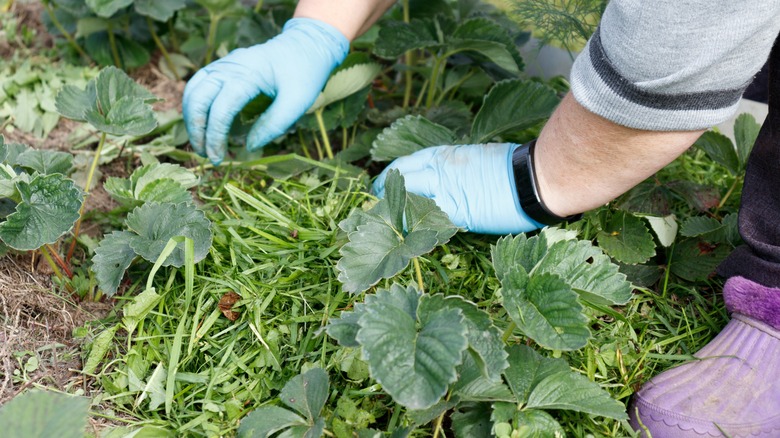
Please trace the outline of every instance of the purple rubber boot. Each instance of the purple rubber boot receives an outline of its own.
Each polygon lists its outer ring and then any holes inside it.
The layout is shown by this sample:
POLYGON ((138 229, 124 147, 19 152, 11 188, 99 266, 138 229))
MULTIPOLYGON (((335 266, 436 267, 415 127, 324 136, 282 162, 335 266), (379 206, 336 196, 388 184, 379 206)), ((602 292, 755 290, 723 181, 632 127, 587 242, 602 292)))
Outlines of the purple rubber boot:
POLYGON ((695 355, 699 360, 673 368, 651 379, 634 397, 629 410, 632 426, 643 433, 639 436, 658 438, 747 437, 780 438, 780 289, 766 287, 741 277, 732 277, 726 283, 723 293, 727 308, 732 314, 732 319, 721 333, 695 355))

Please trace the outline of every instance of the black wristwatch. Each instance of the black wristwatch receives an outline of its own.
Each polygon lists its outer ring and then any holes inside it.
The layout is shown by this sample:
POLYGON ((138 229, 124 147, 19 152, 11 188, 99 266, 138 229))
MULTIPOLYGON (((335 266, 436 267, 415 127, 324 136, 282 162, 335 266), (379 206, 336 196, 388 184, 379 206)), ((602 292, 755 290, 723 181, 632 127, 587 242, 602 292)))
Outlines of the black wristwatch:
POLYGON ((539 190, 534 165, 534 148, 537 140, 534 140, 516 148, 513 152, 512 159, 513 171, 515 179, 515 184, 521 208, 530 218, 540 223, 547 225, 552 225, 564 222, 572 222, 580 219, 582 215, 578 214, 565 217, 561 217, 556 215, 549 210, 542 200, 539 194, 539 190))

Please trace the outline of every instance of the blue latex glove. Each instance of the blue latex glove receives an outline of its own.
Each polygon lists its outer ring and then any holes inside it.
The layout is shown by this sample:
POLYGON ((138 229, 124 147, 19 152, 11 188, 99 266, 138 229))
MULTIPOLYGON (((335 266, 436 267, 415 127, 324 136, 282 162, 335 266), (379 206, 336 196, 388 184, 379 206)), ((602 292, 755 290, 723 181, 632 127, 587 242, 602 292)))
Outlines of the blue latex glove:
POLYGON ((384 197, 384 185, 387 172, 391 169, 397 169, 404 177, 407 191, 433 199, 454 224, 469 231, 490 234, 507 234, 531 231, 545 226, 528 217, 521 209, 515 186, 512 168, 512 153, 518 145, 505 143, 497 144, 446 146, 430 147, 393 161, 375 180, 373 188, 378 197, 384 197))
POLYGON ((183 99, 183 116, 193 149, 202 156, 207 156, 215 164, 219 164, 224 158, 229 130, 234 119, 247 103, 262 93, 275 99, 270 107, 260 116, 251 129, 247 139, 247 149, 256 150, 287 131, 292 124, 304 114, 316 99, 333 69, 343 61, 349 50, 349 40, 334 27, 318 20, 303 18, 293 18, 286 23, 281 34, 265 43, 248 48, 236 49, 226 56, 204 67, 194 75, 185 88, 183 99))

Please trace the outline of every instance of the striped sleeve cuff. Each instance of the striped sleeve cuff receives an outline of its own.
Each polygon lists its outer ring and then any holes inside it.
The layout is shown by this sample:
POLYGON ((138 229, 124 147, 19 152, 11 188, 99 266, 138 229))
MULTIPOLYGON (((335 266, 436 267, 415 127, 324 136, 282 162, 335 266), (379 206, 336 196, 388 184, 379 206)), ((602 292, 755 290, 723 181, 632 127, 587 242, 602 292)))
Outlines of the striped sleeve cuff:
POLYGON ((738 88, 730 89, 681 93, 665 93, 641 88, 624 77, 609 60, 603 48, 599 30, 597 30, 575 62, 571 74, 571 90, 576 100, 590 111, 620 125, 637 129, 659 131, 684 131, 706 129, 728 119, 736 110, 740 99, 750 80, 738 88))

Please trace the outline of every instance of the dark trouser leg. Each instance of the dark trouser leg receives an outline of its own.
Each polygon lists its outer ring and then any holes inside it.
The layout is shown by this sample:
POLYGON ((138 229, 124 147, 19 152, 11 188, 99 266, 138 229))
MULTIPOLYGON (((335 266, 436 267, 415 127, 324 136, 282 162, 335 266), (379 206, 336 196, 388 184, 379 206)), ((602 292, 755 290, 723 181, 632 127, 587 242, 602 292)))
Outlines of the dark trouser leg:
POLYGON ((647 382, 633 398, 629 411, 632 425, 644 435, 656 438, 709 438, 722 435, 741 438, 780 436, 780 41, 777 41, 770 57, 769 112, 750 157, 746 173, 739 219, 740 232, 746 244, 735 251, 719 268, 719 272, 728 278, 723 290, 723 298, 732 318, 720 334, 695 355, 699 359, 668 370, 647 382))
POLYGON ((780 44, 777 40, 770 56, 769 67, 769 113, 761 130, 748 162, 739 215, 739 230, 745 244, 737 249, 717 270, 724 277, 740 276, 766 286, 780 287, 780 44))

